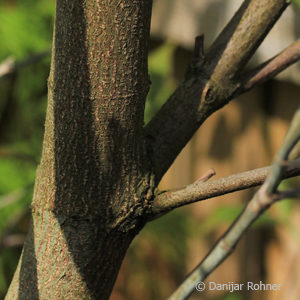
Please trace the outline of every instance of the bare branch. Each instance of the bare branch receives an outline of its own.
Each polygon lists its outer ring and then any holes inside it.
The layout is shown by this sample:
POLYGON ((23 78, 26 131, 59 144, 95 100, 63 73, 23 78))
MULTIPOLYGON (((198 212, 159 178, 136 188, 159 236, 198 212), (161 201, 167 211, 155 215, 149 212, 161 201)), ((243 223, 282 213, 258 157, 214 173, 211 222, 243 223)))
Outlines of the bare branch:
POLYGON ((285 49, 279 54, 268 61, 262 64, 256 68, 252 71, 243 76, 244 79, 242 81, 241 86, 238 90, 236 95, 247 91, 257 85, 260 84, 273 77, 294 63, 300 60, 300 40, 297 41, 285 49))
MULTIPOLYGON (((155 198, 152 207, 152 211, 153 215, 159 215, 170 211, 175 208, 211 198, 261 185, 264 181, 271 168, 272 167, 265 167, 263 168, 256 169, 249 171, 240 173, 217 179, 206 182, 196 182, 182 189, 173 191, 167 191, 160 194, 155 198)), ((288 162, 283 174, 283 179, 300 175, 300 159, 299 159, 288 162)))
POLYGON ((293 188, 295 189, 291 189, 283 191, 279 191, 278 194, 279 199, 295 198, 299 198, 300 200, 300 188, 293 188))
POLYGON ((19 247, 23 246, 26 236, 27 235, 21 234, 9 234, 11 235, 4 236, 1 241, 0 246, 0 250, 2 250, 6 248, 19 247))
POLYGON ((0 238, 0 252, 5 248, 11 247, 20 246, 23 244, 25 236, 24 236, 16 234, 15 235, 17 227, 20 227, 20 224, 25 222, 23 221, 30 218, 30 211, 29 209, 25 209, 17 214, 13 215, 4 228, 0 238))
POLYGON ((25 191, 23 190, 17 190, 5 195, 4 195, 0 197, 0 209, 1 209, 17 202, 20 201, 25 194, 25 191))
POLYGON ((287 157, 292 148, 299 140, 299 132, 293 130, 299 126, 300 126, 300 108, 293 120, 292 125, 277 155, 277 157, 271 171, 263 185, 254 196, 236 220, 221 238, 217 242, 213 248, 197 267, 192 271, 181 285, 177 289, 169 299, 170 300, 178 300, 187 299, 195 288, 197 283, 201 282, 218 266, 230 255, 245 232, 262 213, 273 204, 280 199, 277 189, 280 182, 286 166, 285 158, 287 157), (278 172, 278 166, 280 169, 278 172))
POLYGON ((268 188, 268 193, 270 194, 275 192, 280 181, 285 168, 287 165, 288 161, 287 161, 289 154, 293 148, 298 142, 300 138, 300 106, 294 116, 287 134, 280 149, 277 154, 273 167, 272 173, 266 180, 268 188))
POLYGON ((50 54, 50 50, 47 50, 42 52, 31 55, 25 59, 19 62, 16 61, 13 57, 9 57, 4 61, 0 64, 0 80, 1 80, 7 76, 14 73, 21 68, 28 65, 33 64, 41 60, 50 54))
POLYGON ((291 152, 289 156, 289 160, 291 160, 295 159, 300 158, 300 140, 295 146, 291 152))
POLYGON ((275 0, 267 1, 253 1, 246 0, 229 23, 210 48, 207 56, 208 64, 212 64, 214 71, 212 75, 212 79, 218 82, 226 83, 229 82, 235 78, 245 66, 270 30, 281 15, 284 10, 288 5, 288 1, 284 0, 279 1, 275 0), (215 65, 216 57, 220 57, 220 58, 215 65))
POLYGON ((216 174, 215 170, 211 168, 212 169, 207 170, 199 179, 197 179, 195 183, 205 182, 207 181, 216 174))
POLYGON ((153 163, 156 183, 158 183, 171 164, 202 123, 214 112, 229 102, 240 87, 237 77, 271 28, 287 6, 289 1, 283 0, 245 0, 242 5, 209 50, 208 54, 204 58, 201 50, 203 37, 196 38, 195 50, 193 63, 188 70, 185 79, 156 115, 145 128, 149 151, 153 163))
POLYGON ((8 74, 12 74, 11 73, 14 67, 15 63, 15 59, 11 56, 7 58, 0 64, 0 79, 8 74))

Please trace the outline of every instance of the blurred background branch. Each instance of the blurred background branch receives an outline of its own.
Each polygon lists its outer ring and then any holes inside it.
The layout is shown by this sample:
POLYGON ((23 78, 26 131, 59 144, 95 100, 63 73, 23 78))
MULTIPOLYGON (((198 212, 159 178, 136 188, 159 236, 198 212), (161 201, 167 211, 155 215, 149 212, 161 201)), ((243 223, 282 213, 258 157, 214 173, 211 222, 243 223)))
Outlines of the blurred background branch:
POLYGON ((12 57, 9 57, 0 64, 0 80, 4 79, 7 76, 12 74, 16 72, 21 68, 40 61, 41 60, 50 55, 50 50, 47 50, 42 52, 30 55, 30 56, 25 59, 21 61, 16 61, 16 59, 12 57))
POLYGON ((270 172, 261 188, 256 192, 254 196, 246 206, 238 217, 210 251, 198 266, 193 270, 176 290, 168 299, 171 300, 183 300, 189 297, 198 283, 203 282, 211 272, 215 270, 234 250, 237 244, 248 229, 261 214, 273 204, 277 201, 280 200, 283 194, 279 194, 277 189, 280 183, 283 178, 282 175, 287 165, 286 160, 291 150, 300 139, 300 107, 296 112, 286 136, 278 152, 270 172))

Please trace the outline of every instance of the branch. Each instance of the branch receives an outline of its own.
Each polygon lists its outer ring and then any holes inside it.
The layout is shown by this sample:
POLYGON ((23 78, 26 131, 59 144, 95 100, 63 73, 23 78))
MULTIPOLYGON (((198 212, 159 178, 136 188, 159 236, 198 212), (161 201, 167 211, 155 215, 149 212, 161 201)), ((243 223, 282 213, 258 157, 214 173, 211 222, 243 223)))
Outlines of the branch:
POLYGON ((299 198, 300 200, 300 188, 293 188, 295 189, 291 189, 283 191, 278 192, 278 197, 281 199, 285 199, 289 198, 291 199, 295 198, 293 199, 299 198))
POLYGON ((6 59, 0 64, 0 78, 1 78, 11 73, 14 67, 15 61, 15 59, 11 56, 6 59))
MULTIPOLYGON (((160 194, 154 199, 151 212, 154 216, 168 212, 176 208, 196 202, 238 191, 261 185, 265 180, 271 168, 272 167, 264 167, 245 172, 240 173, 217 179, 205 182, 196 182, 182 189, 173 191, 167 191, 160 194)), ((287 162, 287 166, 282 175, 282 178, 288 178, 300 175, 300 159, 287 162)))
POLYGON ((3 207, 4 208, 21 200, 24 195, 25 195, 25 191, 23 189, 21 190, 17 190, 5 195, 1 196, 0 199, 0 211, 3 207))
POLYGON ((18 228, 23 226, 20 224, 24 224, 24 221, 28 220, 30 216, 30 211, 27 207, 26 209, 17 214, 13 215, 7 223, 5 227, 2 231, 2 233, 0 237, 0 253, 4 249, 9 247, 20 246, 24 241, 24 237, 21 237, 23 236, 15 233, 18 232, 18 228))
POLYGON ((39 61, 49 55, 51 51, 47 50, 42 52, 31 55, 25 59, 19 62, 16 61, 13 57, 9 57, 0 64, 0 80, 4 79, 5 77, 14 73, 21 68, 28 65, 33 64, 39 61))
POLYGON ((282 175, 288 162, 287 160, 289 155, 291 151, 300 139, 300 106, 295 114, 290 126, 287 134, 280 149, 277 154, 275 161, 273 165, 272 173, 270 175, 266 180, 266 184, 268 187, 268 194, 276 193, 275 192, 282 178, 282 175))
POLYGON ((7 248, 18 247, 22 247, 24 244, 26 236, 25 234, 9 234, 11 235, 4 236, 1 241, 0 244, 0 251, 7 248))
POLYGON ((156 115, 145 128, 149 151, 153 163, 156 183, 158 183, 171 164, 202 123, 214 112, 229 102, 240 86, 237 78, 262 41, 288 4, 287 0, 245 0, 240 8, 216 40, 205 57, 201 52, 202 42, 201 37, 197 39, 195 49, 196 55, 185 79, 156 115), (197 50, 200 50, 199 61, 195 62, 197 55, 197 50))
POLYGON ((212 77, 215 81, 225 83, 229 82, 244 69, 245 66, 271 29, 282 13, 288 5, 288 1, 284 0, 277 1, 275 0, 268 1, 251 0, 253 1, 245 0, 240 8, 210 48, 207 56, 208 64, 211 64, 214 70, 212 77), (221 57, 216 61, 215 59, 221 57))
POLYGON ((291 152, 289 156, 289 160, 300 158, 300 142, 298 142, 295 146, 291 152))
POLYGON ((232 253, 242 236, 251 225, 264 211, 281 198, 280 193, 276 192, 282 178, 282 175, 286 167, 286 159, 293 146, 299 141, 299 131, 293 130, 300 127, 300 107, 292 122, 292 124, 284 141, 277 155, 271 171, 263 185, 254 196, 236 220, 226 232, 218 241, 212 249, 197 267, 192 271, 181 285, 177 289, 169 299, 170 300, 178 300, 187 299, 198 283, 203 284, 202 281, 218 266, 232 253))
POLYGON ((285 49, 279 54, 268 61, 262 64, 250 72, 243 76, 242 83, 241 81, 241 86, 238 90, 236 96, 249 90, 255 86, 262 83, 271 78, 275 76, 283 70, 284 70, 291 65, 296 62, 300 60, 300 39, 285 49))

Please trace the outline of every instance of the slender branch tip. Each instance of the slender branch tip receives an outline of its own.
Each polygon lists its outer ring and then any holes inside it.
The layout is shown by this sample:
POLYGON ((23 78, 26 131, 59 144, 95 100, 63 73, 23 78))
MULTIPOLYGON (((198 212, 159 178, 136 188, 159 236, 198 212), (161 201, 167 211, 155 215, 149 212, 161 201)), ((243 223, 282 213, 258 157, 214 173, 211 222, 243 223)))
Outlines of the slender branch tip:
POLYGON ((211 168, 205 172, 202 176, 195 181, 195 184, 197 184, 201 182, 205 182, 207 181, 216 174, 215 170, 212 168, 211 168))

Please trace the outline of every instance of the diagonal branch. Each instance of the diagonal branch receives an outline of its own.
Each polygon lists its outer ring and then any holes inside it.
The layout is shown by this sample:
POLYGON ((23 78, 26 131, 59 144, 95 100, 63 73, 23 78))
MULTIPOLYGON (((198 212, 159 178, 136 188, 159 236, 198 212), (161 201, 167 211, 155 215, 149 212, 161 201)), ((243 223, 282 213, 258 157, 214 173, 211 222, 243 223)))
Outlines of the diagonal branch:
POLYGON ((242 81, 240 88, 238 90, 236 96, 249 90, 255 86, 262 83, 271 78, 275 76, 283 70, 284 70, 291 65, 296 62, 300 60, 300 39, 285 49, 279 54, 268 61, 260 65, 256 68, 250 72, 244 75, 242 81))
POLYGON ((267 190, 269 194, 275 193, 278 186, 282 178, 282 175, 288 162, 288 158, 291 151, 300 139, 300 106, 295 114, 290 126, 287 134, 279 151, 278 152, 273 165, 272 172, 266 180, 266 184, 269 188, 267 190))
POLYGON ((171 164, 202 123, 214 112, 229 102, 240 86, 237 78, 255 51, 289 3, 285 0, 245 0, 240 8, 216 40, 205 57, 201 54, 198 61, 194 60, 184 80, 153 119, 148 124, 145 129, 150 156, 153 163, 156 183, 158 183, 171 164))
MULTIPOLYGON (((266 167, 257 169, 240 173, 217 179, 205 182, 196 182, 182 189, 173 191, 167 191, 157 195, 152 204, 152 215, 159 215, 170 211, 176 208, 193 203, 215 197, 261 185, 265 180, 271 168, 272 167, 266 167)), ((287 166, 282 175, 282 178, 288 178, 298 176, 300 175, 300 159, 287 162, 287 166)))
POLYGON ((237 76, 247 63, 251 58, 256 50, 262 42, 282 13, 288 5, 288 1, 284 0, 279 1, 273 0, 269 1, 245 0, 235 15, 218 37, 210 48, 206 58, 209 69, 213 69, 212 79, 218 82, 228 83, 237 76))
POLYGON ((50 55, 51 51, 49 50, 45 50, 45 51, 31 55, 25 59, 21 61, 17 62, 13 57, 9 57, 4 61, 0 64, 0 80, 1 80, 14 73, 21 68, 35 63, 38 62, 49 55, 50 55))
POLYGON ((203 284, 203 280, 227 258, 233 251, 235 247, 243 235, 247 230, 262 213, 278 200, 281 200, 281 195, 277 190, 286 166, 286 160, 291 149, 299 140, 299 130, 294 130, 300 127, 300 107, 293 120, 292 124, 284 141, 277 155, 271 171, 262 187, 261 187, 248 204, 237 219, 219 240, 207 255, 201 262, 188 276, 171 296, 168 300, 180 300, 187 299, 194 289, 203 284))

